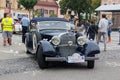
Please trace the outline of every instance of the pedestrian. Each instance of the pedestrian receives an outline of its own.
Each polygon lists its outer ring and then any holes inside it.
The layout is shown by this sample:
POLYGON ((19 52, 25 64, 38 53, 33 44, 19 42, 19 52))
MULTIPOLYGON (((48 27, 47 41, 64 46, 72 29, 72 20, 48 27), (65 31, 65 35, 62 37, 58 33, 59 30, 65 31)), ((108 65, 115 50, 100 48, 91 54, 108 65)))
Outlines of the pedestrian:
POLYGON ((107 43, 111 42, 111 27, 113 24, 110 20, 109 18, 108 20, 108 31, 107 29, 108 33, 107 31, 108 34, 107 43))
POLYGON ((84 36, 85 32, 85 28, 84 21, 80 21, 79 25, 81 26, 78 28, 78 31, 82 33, 84 36))
POLYGON ((12 38, 13 28, 15 31, 14 22, 12 18, 11 19, 11 14, 8 13, 5 18, 2 19, 2 20, 1 26, 3 31, 2 34, 3 40, 3 44, 5 47, 8 40, 9 45, 12 45, 12 38))
POLYGON ((90 26, 90 22, 87 20, 85 20, 84 23, 85 30, 85 34, 87 34, 88 29, 90 26))
POLYGON ((27 14, 25 14, 21 20, 22 28, 22 43, 25 43, 25 35, 26 33, 29 29, 29 23, 30 21, 27 14))
POLYGON ((79 22, 78 18, 75 18, 74 20, 75 30, 77 31, 79 27, 79 22))
POLYGON ((79 21, 78 17, 77 19, 76 17, 74 20, 74 25, 78 27, 80 26, 79 21))
POLYGON ((97 32, 97 28, 94 21, 91 21, 91 24, 88 29, 87 34, 87 38, 88 36, 90 41, 91 39, 94 40, 95 38, 95 36, 97 32))
POLYGON ((106 46, 107 34, 108 24, 108 20, 106 19, 106 15, 104 14, 102 14, 102 19, 100 19, 98 26, 98 37, 97 44, 99 44, 101 37, 102 36, 103 36, 104 50, 105 52, 106 50, 106 46))
POLYGON ((96 34, 96 42, 98 39, 98 29, 99 21, 101 20, 98 19, 95 24, 96 26, 97 31, 96 34))

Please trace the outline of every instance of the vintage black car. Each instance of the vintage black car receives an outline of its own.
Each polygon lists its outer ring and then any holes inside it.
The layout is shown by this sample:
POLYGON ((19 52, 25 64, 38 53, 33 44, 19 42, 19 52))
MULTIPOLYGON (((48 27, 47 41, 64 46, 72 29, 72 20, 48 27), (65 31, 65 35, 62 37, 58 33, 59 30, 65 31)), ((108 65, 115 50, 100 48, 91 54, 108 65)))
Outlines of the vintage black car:
POLYGON ((26 33, 25 43, 26 47, 26 52, 29 53, 34 54, 38 63, 39 67, 42 69, 47 67, 50 62, 53 63, 51 62, 57 61, 71 63, 82 63, 87 61, 87 67, 90 68, 94 68, 94 66, 95 60, 96 60, 99 58, 94 56, 99 53, 101 53, 100 52, 99 48, 97 44, 91 40, 91 41, 85 39, 82 35, 82 34, 74 30, 71 30, 75 27, 74 24, 72 24, 65 19, 63 18, 56 18, 50 17, 52 18, 47 18, 41 17, 43 18, 33 18, 30 22, 30 31, 26 33))

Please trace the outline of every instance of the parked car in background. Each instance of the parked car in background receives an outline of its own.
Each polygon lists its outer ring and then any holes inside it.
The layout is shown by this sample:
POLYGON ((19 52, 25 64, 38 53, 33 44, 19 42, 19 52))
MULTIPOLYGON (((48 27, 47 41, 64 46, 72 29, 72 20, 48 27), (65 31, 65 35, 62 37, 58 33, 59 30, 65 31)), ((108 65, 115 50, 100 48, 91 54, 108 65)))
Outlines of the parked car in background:
POLYGON ((0 19, 0 32, 2 32, 1 23, 2 19, 0 19))
POLYGON ((22 31, 22 26, 19 20, 18 19, 14 19, 15 32, 13 33, 21 33, 22 31))
POLYGON ((0 32, 2 32, 1 23, 0 24, 0 32))
POLYGON ((33 18, 30 22, 30 31, 26 33, 25 43, 26 47, 26 53, 33 54, 34 54, 40 68, 43 69, 49 66, 47 65, 55 61, 61 62, 74 63, 82 63, 87 62, 87 67, 90 68, 94 68, 95 60, 99 59, 97 58, 99 57, 95 57, 95 55, 100 53, 100 50, 98 46, 95 42, 91 41, 87 41, 83 36, 82 34, 76 31, 72 30, 71 29, 71 25, 73 28, 73 24, 72 24, 65 19, 63 18, 46 18, 42 17, 44 18, 33 18))

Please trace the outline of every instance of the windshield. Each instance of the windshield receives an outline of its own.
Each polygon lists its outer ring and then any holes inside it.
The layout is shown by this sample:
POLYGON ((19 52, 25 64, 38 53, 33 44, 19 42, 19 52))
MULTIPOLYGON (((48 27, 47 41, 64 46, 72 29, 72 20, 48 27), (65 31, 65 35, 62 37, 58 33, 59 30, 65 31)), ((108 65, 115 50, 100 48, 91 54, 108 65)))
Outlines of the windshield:
POLYGON ((68 22, 60 21, 40 21, 42 22, 38 22, 36 26, 40 29, 61 29, 70 30, 72 26, 73 28, 74 26, 75 25, 68 22))

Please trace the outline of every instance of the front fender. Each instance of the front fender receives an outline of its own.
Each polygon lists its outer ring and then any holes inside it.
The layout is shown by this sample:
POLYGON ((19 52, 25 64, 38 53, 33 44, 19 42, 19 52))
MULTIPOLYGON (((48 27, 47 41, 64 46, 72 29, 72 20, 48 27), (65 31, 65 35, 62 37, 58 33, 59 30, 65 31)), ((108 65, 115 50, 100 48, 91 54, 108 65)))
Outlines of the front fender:
POLYGON ((84 46, 84 50, 85 48, 84 52, 86 56, 90 56, 93 55, 101 53, 100 52, 99 46, 93 41, 88 41, 84 46))
POLYGON ((43 50, 43 55, 48 56, 53 56, 51 57, 56 56, 56 52, 52 44, 46 40, 42 40, 39 42, 39 46, 41 46, 43 50))
POLYGON ((30 48, 34 45, 30 44, 32 43, 32 35, 30 33, 26 33, 25 36, 25 37, 27 41, 26 40, 27 44, 26 46, 30 48))

